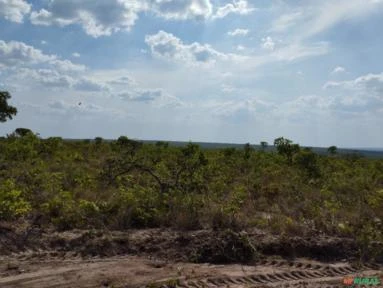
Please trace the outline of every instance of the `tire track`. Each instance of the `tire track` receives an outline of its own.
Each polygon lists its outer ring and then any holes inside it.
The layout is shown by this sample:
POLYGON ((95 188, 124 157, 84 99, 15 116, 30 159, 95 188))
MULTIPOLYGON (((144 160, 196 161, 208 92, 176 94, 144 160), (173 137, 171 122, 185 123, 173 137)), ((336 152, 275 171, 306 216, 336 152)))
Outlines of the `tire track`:
POLYGON ((260 273, 245 275, 247 276, 227 277, 223 276, 219 277, 211 277, 203 279, 193 280, 180 280, 178 285, 174 286, 160 283, 158 287, 169 288, 181 287, 184 288, 207 288, 224 287, 228 288, 233 287, 237 288, 242 287, 308 287, 312 288, 319 287, 327 287, 332 288, 339 287, 343 287, 338 279, 343 276, 362 273, 367 270, 372 271, 370 270, 382 271, 381 266, 374 264, 369 264, 364 266, 369 269, 361 270, 351 265, 346 264, 342 266, 337 266, 329 264, 316 264, 301 262, 292 262, 271 260, 273 261, 264 261, 259 264, 263 266, 272 266, 280 269, 281 271, 273 273, 260 273), (339 284, 328 283, 328 281, 323 282, 324 279, 332 279, 337 279, 339 284), (294 269, 290 271, 283 271, 283 268, 294 269))

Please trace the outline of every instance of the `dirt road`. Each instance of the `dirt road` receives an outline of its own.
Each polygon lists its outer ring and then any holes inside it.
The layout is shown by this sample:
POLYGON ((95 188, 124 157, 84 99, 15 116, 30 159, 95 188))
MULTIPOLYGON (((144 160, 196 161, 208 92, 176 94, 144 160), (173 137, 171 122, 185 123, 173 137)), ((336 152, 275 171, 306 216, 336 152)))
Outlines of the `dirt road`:
POLYGON ((152 230, 125 233, 115 232, 109 235, 100 232, 76 231, 61 233, 49 233, 33 236, 23 250, 16 234, 0 237, 0 287, 4 288, 91 287, 165 287, 204 288, 223 287, 228 288, 273 287, 346 287, 343 283, 344 277, 360 277, 365 276, 378 277, 383 283, 383 266, 376 264, 366 264, 357 267, 350 259, 342 258, 353 246, 346 241, 340 242, 333 239, 324 241, 319 238, 316 242, 293 239, 288 242, 294 244, 294 255, 301 255, 292 257, 286 241, 275 241, 268 236, 259 234, 251 236, 258 251, 263 253, 254 261, 249 261, 245 254, 250 251, 240 238, 233 238, 204 231, 190 233, 152 230), (217 264, 202 264, 204 262, 217 264))
POLYGON ((48 255, 44 253, 40 259, 28 259, 28 254, 16 260, 11 258, 2 260, 0 287, 8 288, 19 287, 24 288, 67 287, 162 287, 222 287, 233 288, 256 287, 344 287, 342 282, 344 277, 369 276, 383 277, 382 267, 376 266, 365 267, 358 269, 347 263, 336 263, 328 264, 302 259, 298 259, 294 261, 276 260, 266 260, 254 266, 246 265, 221 265, 178 263, 167 263, 160 260, 131 256, 84 260, 80 259, 44 259, 48 255))

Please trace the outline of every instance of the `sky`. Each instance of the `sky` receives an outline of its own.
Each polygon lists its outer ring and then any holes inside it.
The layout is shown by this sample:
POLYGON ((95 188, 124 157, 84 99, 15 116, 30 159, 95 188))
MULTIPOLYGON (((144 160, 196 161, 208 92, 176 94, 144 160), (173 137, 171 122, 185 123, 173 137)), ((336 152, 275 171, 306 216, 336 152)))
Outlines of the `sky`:
POLYGON ((10 91, 12 97, 11 104, 18 108, 18 114, 13 120, 0 124, 0 135, 5 135, 20 127, 29 128, 43 137, 58 136, 66 138, 116 138, 123 135, 136 139, 207 142, 244 143, 272 142, 276 138, 282 136, 304 146, 383 147, 383 38, 380 31, 383 26, 383 0, 95 0, 0 0, 0 90, 10 91))

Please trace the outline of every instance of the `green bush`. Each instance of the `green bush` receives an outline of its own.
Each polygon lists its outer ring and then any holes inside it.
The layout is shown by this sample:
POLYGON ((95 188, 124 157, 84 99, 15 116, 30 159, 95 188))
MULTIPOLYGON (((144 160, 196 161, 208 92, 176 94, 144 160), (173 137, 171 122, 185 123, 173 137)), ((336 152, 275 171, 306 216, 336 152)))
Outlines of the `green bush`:
POLYGON ((31 211, 31 205, 24 198, 21 191, 16 188, 16 186, 12 180, 6 180, 0 187, 0 220, 12 220, 23 216, 27 214, 31 211))

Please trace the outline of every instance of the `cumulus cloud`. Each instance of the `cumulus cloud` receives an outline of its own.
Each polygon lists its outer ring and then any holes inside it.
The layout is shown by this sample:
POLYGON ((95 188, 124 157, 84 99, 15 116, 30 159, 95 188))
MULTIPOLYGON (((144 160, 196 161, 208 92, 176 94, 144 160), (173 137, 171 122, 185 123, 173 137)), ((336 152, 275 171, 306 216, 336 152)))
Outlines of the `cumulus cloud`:
POLYGON ((202 104, 203 108, 208 110, 211 115, 226 121, 227 120, 235 122, 246 122, 254 118, 258 115, 272 110, 274 106, 272 103, 267 102, 254 98, 248 98, 250 99, 232 100, 211 100, 206 103, 202 104))
POLYGON ((247 29, 234 29, 236 30, 229 31, 228 34, 230 36, 246 36, 249 32, 249 30, 247 29))
POLYGON ((7 42, 0 40, 0 67, 7 67, 26 66, 38 64, 44 64, 53 66, 59 70, 64 71, 83 71, 87 68, 82 65, 75 64, 68 60, 64 60, 58 59, 57 55, 49 55, 45 54, 40 50, 33 47, 22 42, 14 41, 7 42))
POLYGON ((10 21, 18 23, 22 23, 25 15, 30 13, 31 9, 31 5, 26 1, 22 0, 0 0, 0 16, 1 16, 10 21))
POLYGON ((85 77, 81 77, 81 78, 75 81, 74 85, 72 85, 72 88, 79 91, 93 92, 97 92, 108 91, 110 90, 109 86, 103 83, 101 83, 98 81, 93 80, 85 77))
POLYGON ((327 96, 315 95, 302 95, 290 101, 286 102, 281 105, 275 110, 275 114, 279 114, 283 116, 288 116, 296 114, 299 114, 306 117, 310 117, 310 115, 325 112, 333 108, 334 102, 331 98, 327 96))
POLYGON ((336 82, 334 81, 327 82, 323 87, 325 91, 333 93, 338 101, 340 106, 346 109, 376 111, 383 109, 383 73, 380 74, 370 74, 364 75, 353 80, 336 82))
POLYGON ((353 80, 347 81, 338 81, 340 82, 332 81, 328 82, 324 85, 324 89, 338 88, 360 92, 365 93, 363 92, 373 93, 378 95, 383 98, 383 73, 379 74, 370 74, 364 75, 353 80))
POLYGON ((95 37, 108 36, 119 31, 130 31, 138 19, 141 13, 146 12, 150 12, 159 17, 172 20, 187 20, 191 19, 200 20, 223 18, 230 14, 248 15, 256 9, 249 5, 247 0, 235 0, 215 9, 214 8, 211 0, 92 0, 86 0, 82 1, 74 0, 50 0, 46 6, 37 11, 33 11, 30 16, 30 20, 32 24, 45 26, 56 25, 61 27, 71 25, 80 25, 88 35, 95 37))
POLYGON ((28 82, 30 88, 37 85, 47 88, 70 88, 76 82, 73 78, 67 75, 62 74, 57 71, 50 69, 40 69, 20 68, 9 78, 10 82, 21 82, 23 83, 28 82))
POLYGON ((81 57, 81 54, 77 52, 73 52, 75 53, 72 53, 72 57, 78 58, 81 57))
POLYGON ((182 101, 176 97, 167 93, 167 92, 162 89, 153 89, 143 88, 134 80, 130 77, 120 77, 120 78, 107 82, 113 85, 112 88, 117 92, 113 92, 116 96, 123 100, 134 102, 149 103, 153 104, 157 107, 179 107, 185 105, 182 101))
POLYGON ((213 17, 214 18, 223 18, 230 14, 234 14, 245 15, 252 13, 256 9, 249 5, 247 0, 235 0, 231 3, 229 3, 221 7, 219 7, 213 17))
POLYGON ((43 63, 55 60, 56 56, 52 55, 48 55, 44 54, 41 50, 37 49, 22 42, 13 41, 7 42, 0 40, 0 64, 3 64, 5 66, 12 66, 24 64, 32 64, 43 63))
MULTIPOLYGON (((162 18, 175 20, 198 19, 207 19, 211 17, 213 10, 213 6, 210 0, 92 0, 81 1, 73 0, 53 0, 49 2, 48 6, 38 11, 32 11, 30 18, 32 24, 49 26, 52 25, 62 26, 75 25, 80 25, 87 34, 94 37, 108 36, 119 31, 130 31, 139 17, 140 12, 150 11, 162 18)), ((240 11, 246 10, 247 5, 240 3, 235 5, 236 9, 240 11)))
POLYGON ((114 117, 125 117, 129 115, 124 111, 111 108, 107 108, 96 104, 83 102, 79 103, 77 102, 73 103, 60 100, 56 100, 48 103, 47 105, 40 105, 38 106, 34 105, 41 113, 46 114, 62 115, 67 116, 73 117, 80 116, 78 117, 90 116, 94 116, 98 114, 104 114, 111 115, 114 117))
POLYGON ((160 89, 133 89, 130 91, 123 92, 117 95, 124 100, 140 102, 150 102, 154 101, 158 99, 163 96, 163 91, 160 89))
POLYGON ((275 49, 275 45, 276 45, 272 38, 268 36, 268 37, 262 39, 262 48, 266 50, 273 51, 275 49))
POLYGON ((336 66, 338 67, 335 67, 331 73, 332 74, 338 74, 343 73, 347 70, 345 68, 341 66, 336 66))
POLYGON ((108 91, 109 89, 107 85, 84 77, 74 77, 61 72, 55 69, 40 69, 22 68, 18 68, 7 80, 11 83, 17 83, 23 86, 27 85, 29 87, 39 87, 47 89, 71 89, 79 91, 87 91, 91 92, 100 91, 108 91))
POLYGON ((161 30, 157 34, 151 35, 146 36, 145 40, 151 49, 151 51, 154 55, 174 60, 190 63, 197 63, 199 62, 204 63, 214 61, 218 58, 225 56, 212 48, 211 49, 210 45, 203 45, 195 42, 195 43, 189 45, 185 44, 178 38, 172 34, 165 32, 161 30))
POLYGON ((212 3, 208 0, 150 0, 150 8, 158 15, 166 19, 184 20, 187 19, 207 19, 212 15, 213 7, 212 3))
POLYGON ((65 26, 75 24, 81 25, 86 33, 94 37, 98 37, 106 35, 110 35, 115 32, 122 30, 129 30, 134 26, 135 22, 138 18, 138 13, 147 9, 147 5, 145 1, 133 0, 100 0, 94 1, 87 0, 83 1, 71 0, 61 1, 63 0, 51 0, 47 8, 32 12, 30 18, 31 22, 36 25, 43 25, 47 26, 52 25, 65 26))
POLYGON ((147 35, 145 39, 146 42, 149 46, 153 55, 170 60, 176 61, 190 65, 201 65, 214 63, 218 60, 227 60, 240 59, 239 55, 231 54, 224 54, 214 49, 208 44, 201 44, 197 42, 190 44, 185 44, 178 38, 172 34, 161 30, 157 34, 151 35, 147 35))

